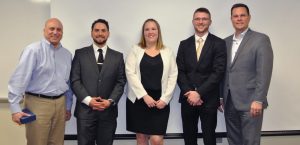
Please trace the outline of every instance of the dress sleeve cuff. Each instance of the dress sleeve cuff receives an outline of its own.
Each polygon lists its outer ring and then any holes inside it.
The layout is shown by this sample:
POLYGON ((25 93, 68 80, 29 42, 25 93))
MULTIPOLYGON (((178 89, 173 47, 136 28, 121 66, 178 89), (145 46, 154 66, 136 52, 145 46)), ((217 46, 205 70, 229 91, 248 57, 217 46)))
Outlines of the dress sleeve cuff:
POLYGON ((88 96, 84 98, 82 102, 83 103, 87 105, 88 107, 91 100, 92 100, 91 96, 88 96))
POLYGON ((19 104, 10 104, 10 108, 12 115, 13 113, 22 112, 22 110, 19 104))

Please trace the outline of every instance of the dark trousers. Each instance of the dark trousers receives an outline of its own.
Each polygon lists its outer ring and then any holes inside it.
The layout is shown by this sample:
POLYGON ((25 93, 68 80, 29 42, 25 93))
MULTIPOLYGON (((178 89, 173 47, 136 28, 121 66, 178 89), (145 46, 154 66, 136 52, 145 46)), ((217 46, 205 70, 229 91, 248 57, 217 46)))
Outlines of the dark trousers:
POLYGON ((216 145, 216 138, 215 131, 217 123, 217 109, 216 107, 208 108, 210 107, 200 106, 192 106, 185 100, 183 100, 181 104, 181 110, 183 129, 183 134, 185 145, 197 145, 198 122, 200 116, 202 133, 203 135, 203 140, 205 145, 216 145))
POLYGON ((77 123, 78 141, 78 145, 95 145, 95 143, 98 145, 112 145, 113 143, 114 135, 116 130, 116 126, 117 124, 116 119, 112 120, 102 119, 97 118, 89 119, 85 119, 77 118, 77 123))

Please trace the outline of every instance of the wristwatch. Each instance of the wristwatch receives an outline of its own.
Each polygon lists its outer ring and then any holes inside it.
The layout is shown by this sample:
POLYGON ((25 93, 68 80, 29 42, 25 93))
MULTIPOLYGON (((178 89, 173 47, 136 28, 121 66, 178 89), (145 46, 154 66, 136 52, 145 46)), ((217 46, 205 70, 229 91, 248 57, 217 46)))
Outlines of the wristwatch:
POLYGON ((110 105, 115 106, 116 104, 114 100, 112 99, 108 99, 108 101, 112 104, 110 105))

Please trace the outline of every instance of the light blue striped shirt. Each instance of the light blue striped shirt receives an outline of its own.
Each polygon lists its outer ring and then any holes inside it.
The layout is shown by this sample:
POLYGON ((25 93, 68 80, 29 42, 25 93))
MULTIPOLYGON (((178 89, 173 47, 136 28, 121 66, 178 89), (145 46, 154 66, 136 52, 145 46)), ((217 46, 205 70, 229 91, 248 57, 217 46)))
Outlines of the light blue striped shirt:
POLYGON ((73 97, 73 93, 70 88, 69 79, 71 67, 72 58, 72 54, 60 44, 58 48, 54 48, 46 39, 42 39, 41 41, 31 44, 24 49, 21 55, 19 62, 15 71, 12 75, 9 81, 8 88, 8 99, 12 113, 21 112, 21 108, 19 104, 22 99, 25 92, 29 92, 33 93, 46 95, 50 96, 54 96, 65 93, 66 99, 66 104, 67 110, 71 110, 73 97))

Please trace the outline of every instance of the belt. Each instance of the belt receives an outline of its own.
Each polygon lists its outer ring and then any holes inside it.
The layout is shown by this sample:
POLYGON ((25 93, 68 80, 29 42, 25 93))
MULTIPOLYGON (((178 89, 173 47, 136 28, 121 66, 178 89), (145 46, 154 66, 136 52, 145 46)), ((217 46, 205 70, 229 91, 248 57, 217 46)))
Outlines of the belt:
POLYGON ((64 95, 65 94, 61 94, 56 96, 49 96, 41 94, 37 94, 29 92, 25 92, 25 94, 39 97, 49 99, 57 99, 64 95))

